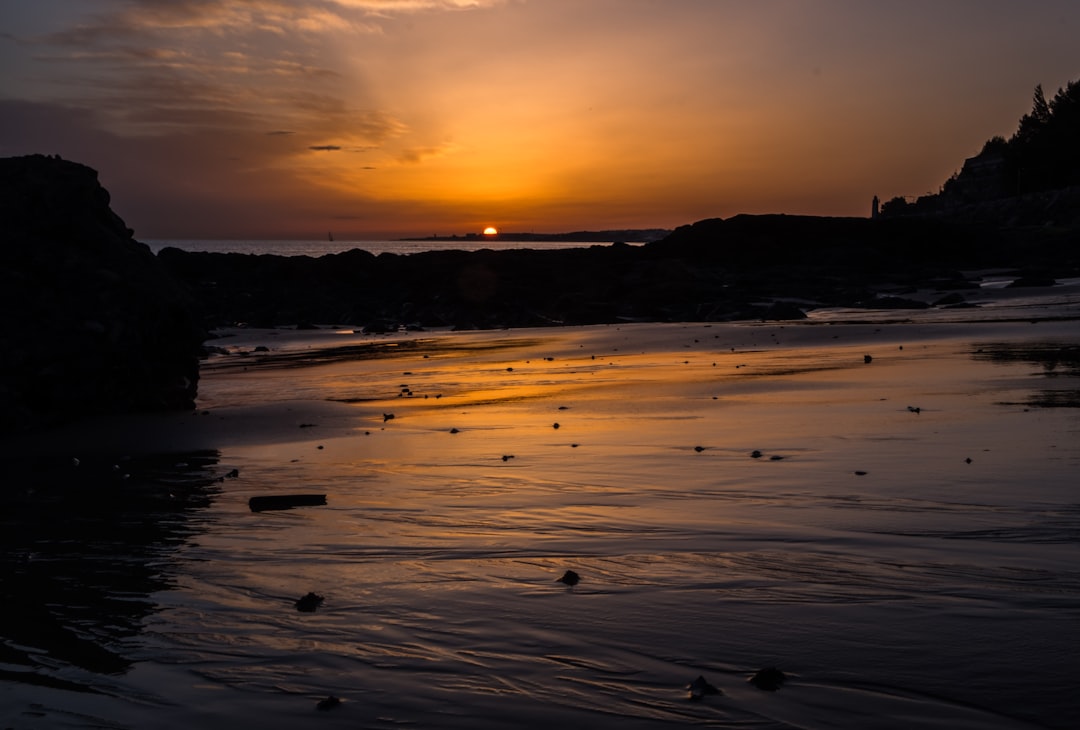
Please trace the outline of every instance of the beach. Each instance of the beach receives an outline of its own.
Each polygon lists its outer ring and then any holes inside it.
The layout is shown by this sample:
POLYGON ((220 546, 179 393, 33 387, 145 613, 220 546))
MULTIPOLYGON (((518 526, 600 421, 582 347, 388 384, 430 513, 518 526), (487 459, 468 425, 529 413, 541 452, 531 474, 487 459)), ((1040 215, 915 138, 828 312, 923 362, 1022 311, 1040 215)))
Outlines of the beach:
POLYGON ((1080 507, 1076 476, 1080 467, 1080 281, 1036 290, 986 289, 971 308, 904 311, 826 310, 799 322, 645 323, 464 332, 403 332, 374 336, 343 328, 220 331, 202 371, 197 412, 102 419, 5 444, 4 464, 22 464, 26 487, 6 521, 6 574, 20 576, 22 591, 5 595, 50 615, 49 628, 20 635, 9 626, 0 685, 0 723, 7 727, 372 727, 534 727, 1067 728, 1080 718, 1075 678, 1080 672, 1080 507), (99 524, 77 545, 33 527, 57 519, 51 484, 75 484, 89 470, 124 509, 150 491, 156 500, 124 515, 133 524, 157 514, 171 527, 119 537, 99 524), (326 504, 253 512, 251 497, 324 494, 326 504), (768 666, 781 669, 787 680, 773 692, 746 681, 768 666), (99 597, 79 613, 58 599, 68 590, 99 597), (101 646, 119 665, 88 662, 86 641, 101 646), (694 699, 687 688, 699 675, 719 691, 694 699), (298 611, 296 601, 311 591, 325 599, 312 611, 298 611), (558 580, 569 569, 581 577, 572 587, 558 580), (141 578, 119 581, 136 560, 141 578))

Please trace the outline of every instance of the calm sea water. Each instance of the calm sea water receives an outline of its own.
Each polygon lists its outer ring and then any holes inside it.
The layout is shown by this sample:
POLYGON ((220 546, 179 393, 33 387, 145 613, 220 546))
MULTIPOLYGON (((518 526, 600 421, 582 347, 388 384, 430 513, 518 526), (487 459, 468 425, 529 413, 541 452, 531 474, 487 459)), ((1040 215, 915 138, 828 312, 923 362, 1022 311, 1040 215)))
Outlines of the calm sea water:
POLYGON ((883 324, 629 326, 371 337, 345 332, 238 332, 216 341, 226 352, 206 364, 200 399, 204 413, 177 422, 210 437, 203 445, 160 440, 164 455, 133 456, 92 447, 94 433, 49 439, 42 452, 7 453, 0 525, 0 726, 23 728, 486 728, 562 726, 576 728, 1074 728, 1080 713, 1075 677, 1080 676, 1080 396, 1080 334, 1073 319, 958 332, 939 322, 922 331, 883 324), (326 493, 326 505, 252 513, 251 496, 326 493), (758 691, 746 678, 772 664, 790 676, 779 692, 758 691), (701 674, 723 693, 691 701, 685 686, 701 674), (314 613, 298 611, 294 602, 311 590, 326 598, 314 613), (569 568, 582 576, 574 588, 555 581, 569 568), (333 695, 343 704, 321 711, 316 703, 333 695))
POLYGON ((308 256, 315 257, 357 249, 368 251, 374 254, 391 253, 403 255, 434 250, 478 250, 487 248, 496 250, 518 248, 547 249, 580 248, 595 245, 610 245, 611 242, 530 242, 470 240, 464 239, 456 240, 418 240, 412 241, 390 240, 366 241, 262 240, 143 240, 156 253, 167 246, 187 251, 252 254, 270 254, 284 256, 308 256))

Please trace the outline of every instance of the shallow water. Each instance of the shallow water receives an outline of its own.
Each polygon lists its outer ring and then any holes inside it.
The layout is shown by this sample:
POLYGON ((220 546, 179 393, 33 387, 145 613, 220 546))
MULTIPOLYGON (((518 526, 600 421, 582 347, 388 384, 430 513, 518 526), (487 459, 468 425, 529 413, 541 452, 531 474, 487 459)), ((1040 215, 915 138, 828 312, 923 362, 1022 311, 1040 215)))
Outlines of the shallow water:
POLYGON ((1080 671, 1080 490, 1080 411, 1048 393, 1076 392, 1075 322, 918 330, 898 325, 654 325, 364 338, 352 334, 240 332, 217 343, 241 353, 266 343, 270 353, 221 355, 206 367, 200 402, 209 415, 187 417, 214 431, 214 448, 168 458, 119 461, 97 453, 73 467, 64 453, 21 478, 34 485, 5 527, 5 573, 24 581, 4 598, 48 616, 45 630, 6 631, 0 722, 13 727, 294 727, 314 720, 332 727, 665 727, 669 726, 970 728, 1075 727, 1080 710, 1074 682, 1080 671), (108 513, 53 494, 85 478, 87 488, 110 487, 129 524, 155 527, 125 532, 109 529, 108 513), (253 514, 250 496, 325 492, 327 505, 253 514), (755 670, 774 664, 790 677, 778 693, 763 692, 745 682, 755 670), (685 686, 700 674, 723 692, 691 702, 685 686), (310 590, 326 597, 317 612, 301 613, 292 604, 310 590), (316 367, 301 367, 290 354, 311 355, 333 345, 316 367), (583 576, 573 589, 555 581, 568 568, 583 576), (315 703, 332 694, 341 706, 321 713, 315 703), (285 428, 269 430, 267 403, 285 428), (68 536, 73 519, 93 525, 68 536))

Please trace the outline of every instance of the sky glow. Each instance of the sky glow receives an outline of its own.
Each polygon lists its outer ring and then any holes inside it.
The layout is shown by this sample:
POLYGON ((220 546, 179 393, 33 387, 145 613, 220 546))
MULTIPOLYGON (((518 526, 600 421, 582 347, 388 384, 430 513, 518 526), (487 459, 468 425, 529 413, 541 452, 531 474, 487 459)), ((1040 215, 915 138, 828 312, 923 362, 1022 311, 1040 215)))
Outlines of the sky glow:
POLYGON ((0 3, 0 155, 56 153, 97 168, 119 214, 144 238, 321 238, 331 229, 339 240, 476 232, 491 224, 503 231, 555 232, 591 228, 671 227, 709 217, 772 212, 865 216, 871 196, 918 195, 935 190, 993 134, 1011 135, 1038 82, 1050 93, 1080 75, 1080 5, 1069 0, 870 3, 853 0, 311 0, 38 0, 0 3))

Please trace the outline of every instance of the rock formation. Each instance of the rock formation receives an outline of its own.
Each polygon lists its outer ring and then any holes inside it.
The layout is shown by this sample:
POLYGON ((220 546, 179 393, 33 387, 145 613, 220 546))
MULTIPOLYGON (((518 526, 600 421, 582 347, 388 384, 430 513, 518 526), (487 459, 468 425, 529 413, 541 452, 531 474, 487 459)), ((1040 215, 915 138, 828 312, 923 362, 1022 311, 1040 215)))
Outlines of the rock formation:
POLYGON ((95 170, 57 157, 33 156, 0 159, 0 305, 8 320, 0 332, 0 433, 10 433, 96 414, 152 410, 193 408, 198 378, 198 365, 204 333, 189 299, 162 268, 147 246, 133 240, 132 232, 110 208, 108 192, 99 184, 95 170))

